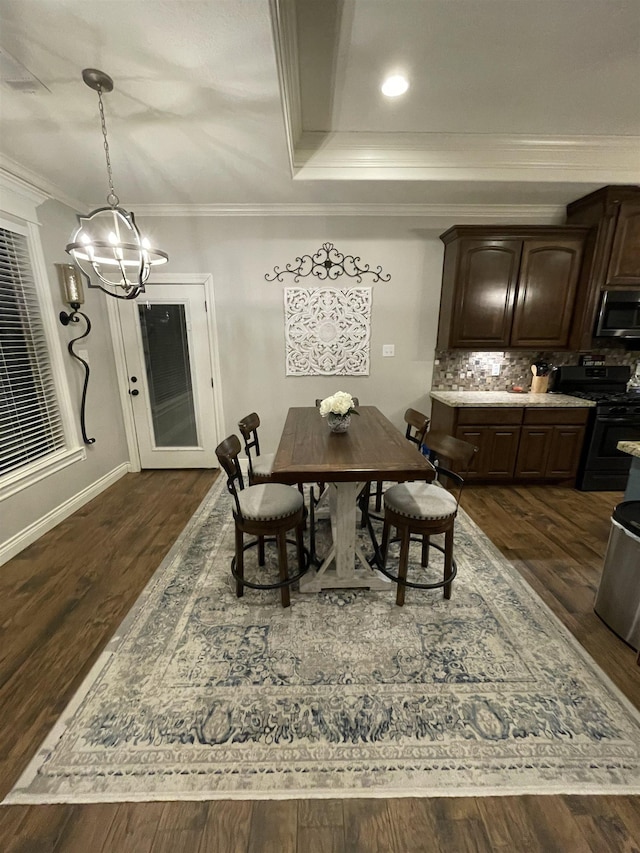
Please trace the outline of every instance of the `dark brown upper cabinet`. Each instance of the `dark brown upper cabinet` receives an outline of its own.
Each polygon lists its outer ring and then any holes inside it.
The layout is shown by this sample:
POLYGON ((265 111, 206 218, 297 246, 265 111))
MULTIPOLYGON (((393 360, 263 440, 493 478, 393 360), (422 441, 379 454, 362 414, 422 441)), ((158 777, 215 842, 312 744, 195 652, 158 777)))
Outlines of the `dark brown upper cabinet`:
POLYGON ((623 202, 619 207, 611 255, 607 272, 606 287, 611 288, 619 288, 630 287, 636 289, 640 286, 640 200, 636 204, 623 202))
POLYGON ((586 245, 576 304, 576 320, 572 341, 574 349, 591 349, 602 289, 640 289, 640 186, 606 186, 567 205, 567 223, 590 226, 590 230, 586 245))
POLYGON ((589 228, 577 226, 454 226, 442 235, 445 251, 437 349, 506 349, 511 348, 560 349, 569 348, 583 248, 589 228))

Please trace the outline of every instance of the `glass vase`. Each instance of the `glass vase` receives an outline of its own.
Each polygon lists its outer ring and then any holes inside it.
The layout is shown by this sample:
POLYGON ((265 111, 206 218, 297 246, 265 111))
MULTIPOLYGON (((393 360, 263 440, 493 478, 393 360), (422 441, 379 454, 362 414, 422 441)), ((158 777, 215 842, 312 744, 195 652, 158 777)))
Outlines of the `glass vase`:
POLYGON ((327 420, 330 430, 335 433, 343 433, 347 431, 350 425, 351 419, 351 414, 342 415, 334 413, 329 413, 327 416, 327 420))

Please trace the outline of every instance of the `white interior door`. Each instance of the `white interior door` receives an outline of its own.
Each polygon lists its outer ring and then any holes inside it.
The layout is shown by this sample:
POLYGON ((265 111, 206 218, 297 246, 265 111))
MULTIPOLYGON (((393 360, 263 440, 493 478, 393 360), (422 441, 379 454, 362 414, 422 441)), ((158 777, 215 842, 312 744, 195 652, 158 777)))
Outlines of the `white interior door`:
POLYGON ((129 396, 142 468, 206 468, 218 466, 215 454, 216 438, 212 367, 212 352, 203 285, 154 284, 138 299, 129 301, 119 300, 117 304, 127 371, 129 396))

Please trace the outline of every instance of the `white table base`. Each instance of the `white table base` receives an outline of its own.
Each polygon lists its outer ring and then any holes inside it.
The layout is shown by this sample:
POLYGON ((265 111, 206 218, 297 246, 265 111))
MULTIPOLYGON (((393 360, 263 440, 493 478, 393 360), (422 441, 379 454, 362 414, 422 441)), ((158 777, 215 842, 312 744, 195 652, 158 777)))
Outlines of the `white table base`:
POLYGON ((363 552, 356 542, 357 498, 365 484, 356 482, 329 483, 329 503, 333 543, 321 566, 315 572, 312 568, 300 579, 299 586, 300 592, 317 592, 325 589, 348 588, 367 588, 377 590, 390 590, 390 582, 370 566, 363 552))

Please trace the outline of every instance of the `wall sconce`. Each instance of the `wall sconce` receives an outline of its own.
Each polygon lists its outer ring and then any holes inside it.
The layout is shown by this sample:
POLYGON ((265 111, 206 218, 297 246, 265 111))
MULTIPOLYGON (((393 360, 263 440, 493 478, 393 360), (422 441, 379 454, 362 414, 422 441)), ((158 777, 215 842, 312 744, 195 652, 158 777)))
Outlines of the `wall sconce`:
POLYGON ((70 341, 67 347, 70 354, 83 365, 85 373, 82 394, 80 416, 82 436, 85 444, 95 444, 95 438, 89 438, 86 433, 85 420, 86 397, 90 371, 90 367, 87 361, 77 354, 74 350, 74 345, 79 341, 87 337, 91 329, 91 324, 89 318, 79 310, 84 301, 83 287, 78 269, 73 264, 55 264, 62 291, 62 300, 72 308, 70 312, 60 311, 59 318, 62 325, 66 326, 72 323, 78 323, 82 317, 86 323, 86 329, 84 333, 70 341))

